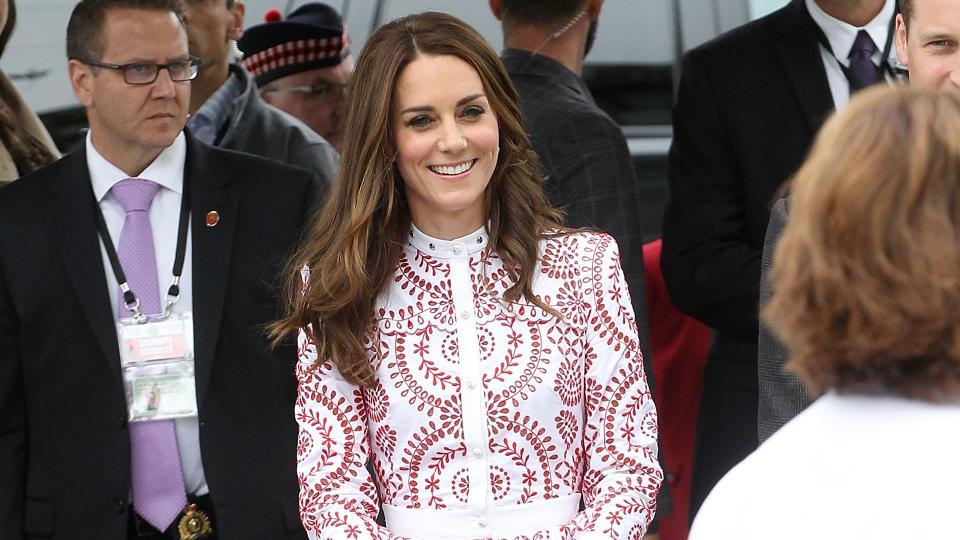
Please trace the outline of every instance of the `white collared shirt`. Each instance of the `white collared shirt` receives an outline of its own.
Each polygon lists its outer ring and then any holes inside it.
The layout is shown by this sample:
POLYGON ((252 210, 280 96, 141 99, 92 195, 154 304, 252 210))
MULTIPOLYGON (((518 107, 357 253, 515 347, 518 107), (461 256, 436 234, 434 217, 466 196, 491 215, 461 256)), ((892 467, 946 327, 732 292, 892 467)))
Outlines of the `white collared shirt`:
POLYGON ((432 238, 413 227, 393 273, 374 305, 372 327, 364 344, 378 383, 365 389, 346 382, 331 361, 317 358, 316 346, 300 332, 299 394, 295 413, 299 423, 298 462, 301 513, 309 539, 405 537, 428 540, 518 537, 598 539, 640 537, 651 519, 662 474, 656 459, 656 412, 645 379, 634 317, 615 242, 605 233, 577 233, 542 240, 532 291, 561 314, 557 318, 523 297, 508 305, 502 295, 513 283, 503 260, 488 248, 488 234, 482 229, 454 241, 432 238), (375 523, 380 502, 386 519, 385 530, 375 523), (365 467, 369 457, 377 479, 376 485, 365 467), (582 493, 585 509, 578 513, 582 493))
MULTIPOLYGON (((138 177, 153 181, 161 186, 150 207, 150 218, 154 241, 157 269, 159 297, 163 303, 172 278, 176 246, 186 153, 186 140, 182 131, 170 146, 163 150, 159 155, 138 177)), ((125 216, 123 209, 110 192, 113 185, 129 176, 105 158, 96 149, 92 139, 96 135, 91 131, 86 138, 87 163, 94 194, 98 202, 115 248, 119 239, 125 216)), ((176 419, 176 432, 185 485, 189 494, 202 495, 208 493, 201 460, 198 419, 194 418, 176 419)), ((173 311, 180 313, 192 311, 192 273, 191 238, 188 230, 183 271, 179 285, 182 294, 173 311)), ((118 314, 119 287, 105 249, 101 242, 101 252, 113 314, 118 314)))
MULTIPOLYGON (((845 67, 849 67, 848 55, 860 30, 865 30, 873 41, 877 48, 871 59, 875 65, 881 66, 883 60, 895 66, 897 60, 895 48, 891 46, 888 58, 880 59, 887 40, 891 21, 895 12, 895 0, 887 0, 879 13, 863 27, 856 27, 829 15, 820 8, 814 0, 805 0, 806 7, 813 21, 820 27, 832 49, 833 53, 821 44, 819 48, 836 110, 845 106, 849 100, 850 94, 849 83, 838 62, 845 67)), ((889 80, 889 75, 884 71, 884 76, 889 80)))

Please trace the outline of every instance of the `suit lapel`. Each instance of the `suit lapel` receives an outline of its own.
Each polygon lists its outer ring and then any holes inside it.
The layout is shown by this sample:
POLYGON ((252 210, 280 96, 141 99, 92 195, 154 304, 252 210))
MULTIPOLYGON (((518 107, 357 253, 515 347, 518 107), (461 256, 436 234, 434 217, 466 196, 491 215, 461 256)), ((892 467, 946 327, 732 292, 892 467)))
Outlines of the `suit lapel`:
POLYGON ((198 402, 202 405, 208 384, 219 336, 230 266, 231 253, 238 213, 239 200, 236 191, 229 189, 230 177, 220 162, 220 157, 209 148, 199 143, 188 134, 188 145, 185 171, 186 181, 190 182, 191 198, 191 227, 193 274, 193 303, 195 335, 195 365, 198 402), (207 214, 216 211, 219 221, 212 227, 207 225, 207 214))
POLYGON ((52 196, 49 204, 44 205, 45 217, 53 232, 68 272, 69 278, 77 294, 84 313, 103 351, 112 371, 120 381, 120 362, 114 315, 111 306, 96 224, 95 201, 86 160, 85 149, 81 149, 63 159, 63 172, 54 179, 51 186, 52 196))
POLYGON ((780 18, 777 30, 785 37, 775 41, 782 66, 802 107, 811 132, 815 133, 835 107, 823 64, 816 36, 817 29, 802 0, 794 0, 788 7, 784 8, 784 17, 780 18))

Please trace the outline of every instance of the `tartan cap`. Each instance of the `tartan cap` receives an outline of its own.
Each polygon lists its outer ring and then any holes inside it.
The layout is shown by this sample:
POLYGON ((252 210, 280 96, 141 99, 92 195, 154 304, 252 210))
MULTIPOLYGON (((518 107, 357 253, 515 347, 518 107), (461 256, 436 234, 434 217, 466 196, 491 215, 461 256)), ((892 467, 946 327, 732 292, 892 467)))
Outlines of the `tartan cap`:
POLYGON ((314 2, 305 4, 293 11, 284 20, 277 9, 270 9, 265 16, 266 22, 247 29, 238 42, 238 47, 245 54, 241 64, 252 73, 259 87, 282 77, 304 71, 337 65, 347 54, 348 37, 346 27, 336 10, 324 3, 314 2))

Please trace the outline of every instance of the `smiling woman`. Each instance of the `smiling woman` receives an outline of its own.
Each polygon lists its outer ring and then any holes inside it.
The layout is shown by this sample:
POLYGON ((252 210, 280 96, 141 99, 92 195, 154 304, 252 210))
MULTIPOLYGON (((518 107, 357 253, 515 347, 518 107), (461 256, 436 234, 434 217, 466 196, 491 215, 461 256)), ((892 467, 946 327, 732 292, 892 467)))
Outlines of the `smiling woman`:
POLYGON ((276 339, 298 331, 300 393, 295 415, 300 425, 299 465, 301 518, 311 539, 338 537, 444 539, 491 537, 608 538, 641 537, 652 517, 662 476, 655 456, 656 414, 644 376, 636 326, 615 243, 608 235, 563 229, 559 212, 547 205, 538 160, 523 129, 516 93, 497 55, 474 30, 452 16, 424 12, 381 26, 361 51, 348 92, 341 170, 329 198, 287 271, 287 315, 271 328, 276 339), (386 528, 376 524, 378 505, 385 512, 386 528), (376 482, 363 465, 371 461, 376 482))
POLYGON ((469 64, 452 55, 423 55, 411 62, 399 76, 396 94, 397 112, 393 119, 397 142, 397 165, 404 184, 412 219, 425 234, 444 239, 455 239, 481 228, 486 220, 487 208, 483 195, 496 166, 498 151, 498 123, 485 95, 483 85, 477 73, 469 64))

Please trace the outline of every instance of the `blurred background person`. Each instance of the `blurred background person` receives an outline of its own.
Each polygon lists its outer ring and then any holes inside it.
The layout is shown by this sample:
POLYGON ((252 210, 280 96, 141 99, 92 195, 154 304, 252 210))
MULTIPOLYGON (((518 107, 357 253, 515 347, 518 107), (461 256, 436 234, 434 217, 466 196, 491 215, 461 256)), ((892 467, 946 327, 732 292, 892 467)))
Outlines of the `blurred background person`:
POLYGON ((268 103, 294 116, 306 124, 325 139, 339 152, 342 138, 344 103, 347 85, 353 69, 353 59, 349 52, 347 31, 342 19, 335 9, 324 3, 306 3, 283 19, 279 10, 273 9, 267 12, 265 23, 248 28, 237 43, 244 56, 243 65, 254 75, 261 97, 268 103), (313 40, 325 44, 315 52, 305 54, 300 40, 313 40))
MULTIPOLYGON (((59 158, 59 152, 49 134, 35 114, 29 108, 6 76, 0 71, 0 151, 0 186, 59 158)), ((16 23, 16 8, 14 0, 0 0, 0 58, 4 53, 16 23)))
POLYGON ((712 487, 727 471, 757 448, 766 413, 775 414, 764 402, 758 372, 758 313, 762 253, 770 212, 780 185, 798 169, 816 132, 830 112, 845 105, 854 92, 871 85, 895 79, 893 43, 895 0, 792 0, 786 6, 684 53, 673 117, 673 134, 668 165, 669 201, 664 214, 661 268, 670 297, 680 311, 700 321, 713 330, 710 351, 703 375, 703 387, 698 419, 690 507, 691 519, 712 487))
POLYGON ((773 297, 764 314, 789 349, 788 369, 797 374, 813 393, 826 392, 721 480, 705 502, 692 528, 691 539, 735 539, 740 540, 820 538, 844 539, 954 538, 960 528, 960 516, 956 511, 956 487, 960 480, 960 310, 960 96, 954 92, 879 88, 866 91, 824 126, 810 155, 792 182, 791 216, 777 248, 772 271, 773 297))
MULTIPOLYGON (((901 65, 908 69, 910 86, 935 90, 956 90, 960 82, 960 11, 960 0, 900 0, 901 11, 896 20, 896 49, 901 65), (938 36, 938 40, 930 41, 929 36, 938 36)), ((760 408, 759 413, 760 441, 764 439, 811 403, 812 398, 796 376, 783 370, 787 357, 787 350, 766 325, 761 325, 759 339, 760 408)), ((761 310, 769 301, 771 291, 768 275, 776 245, 789 216, 789 200, 781 199, 773 207, 766 235, 762 261, 760 305, 761 310)))
POLYGON ((324 190, 329 188, 339 164, 339 155, 326 141, 302 122, 264 102, 259 95, 252 75, 234 61, 235 41, 242 36, 245 7, 241 0, 181 0, 189 41, 190 54, 201 60, 200 70, 192 85, 190 107, 191 118, 186 125, 193 135, 207 144, 257 155, 308 169, 318 174, 324 190))

